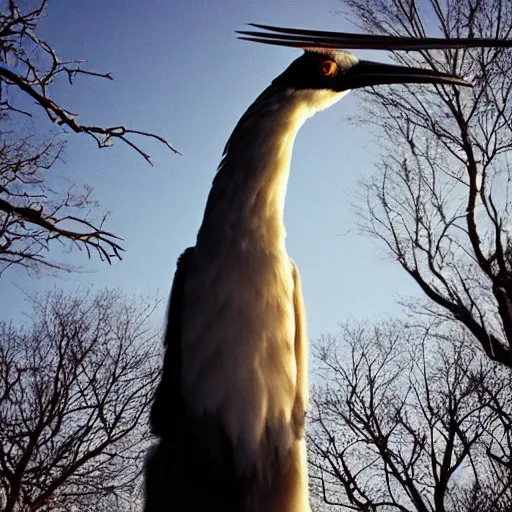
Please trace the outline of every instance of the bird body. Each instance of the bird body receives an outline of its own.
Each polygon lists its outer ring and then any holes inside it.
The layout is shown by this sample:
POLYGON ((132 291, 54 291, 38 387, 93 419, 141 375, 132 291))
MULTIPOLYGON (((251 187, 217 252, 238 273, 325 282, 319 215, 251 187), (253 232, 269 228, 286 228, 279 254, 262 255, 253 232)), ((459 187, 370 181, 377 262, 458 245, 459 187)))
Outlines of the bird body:
MULTIPOLYGON (((188 417, 215 423, 225 436, 231 448, 229 458, 216 454, 243 481, 249 480, 246 503, 236 511, 294 512, 309 511, 304 433, 304 416, 308 399, 306 322, 298 270, 288 255, 285 247, 284 206, 293 146, 297 132, 308 117, 339 100, 346 92, 322 91, 292 91, 271 85, 255 102, 241 119, 229 140, 211 190, 195 247, 188 250, 185 278, 180 291, 181 353, 168 356, 181 358, 181 377, 179 385, 188 417), (268 492, 277 483, 282 492, 268 492), (270 493, 276 505, 271 508, 270 493), (262 501, 253 496, 268 496, 262 501)), ((153 425, 159 435, 169 427, 159 427, 158 409, 169 410, 168 392, 157 395, 153 411, 153 425)), ((179 422, 179 416, 165 421, 179 422)), ((215 475, 215 461, 211 473, 215 475)))
MULTIPOLYGON (((227 144, 211 189, 195 246, 186 250, 179 259, 170 298, 163 370, 151 413, 152 431, 161 439, 148 455, 146 466, 146 512, 202 511, 217 512, 309 512, 308 485, 304 431, 305 412, 308 400, 306 320, 298 270, 287 254, 283 214, 293 146, 296 134, 307 118, 339 101, 350 89, 378 84, 411 82, 468 85, 463 79, 435 71, 359 61, 349 53, 330 50, 312 50, 297 58, 256 100, 241 118, 227 144)), ((296 38, 296 30, 291 36, 284 34, 270 44, 285 44, 287 37, 296 38)))
POLYGON ((253 105, 242 118, 229 141, 209 197, 203 222, 199 232, 195 249, 193 276, 187 284, 185 301, 194 306, 186 309, 183 336, 183 361, 188 371, 183 376, 183 390, 196 414, 218 413, 236 450, 236 465, 241 471, 263 465, 257 454, 262 442, 268 443, 284 458, 295 437, 292 419, 296 400, 301 402, 302 414, 307 401, 307 371, 305 319, 299 318, 302 325, 297 326, 295 302, 303 303, 298 288, 298 270, 288 256, 285 245, 284 207, 293 143, 300 127, 309 116, 340 98, 344 94, 322 91, 317 99, 311 91, 287 92, 271 86, 253 105), (250 137, 241 134, 254 134, 250 137))

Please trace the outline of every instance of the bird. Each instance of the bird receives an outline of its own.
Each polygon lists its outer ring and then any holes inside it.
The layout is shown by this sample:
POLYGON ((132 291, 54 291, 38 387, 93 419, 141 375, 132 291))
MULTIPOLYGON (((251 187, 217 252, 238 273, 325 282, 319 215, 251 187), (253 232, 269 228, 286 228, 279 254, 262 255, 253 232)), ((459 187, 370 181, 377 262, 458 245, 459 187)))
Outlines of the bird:
POLYGON ((412 83, 470 86, 463 78, 431 69, 415 68, 360 60, 345 49, 415 50, 420 49, 510 45, 511 41, 422 39, 362 35, 255 25, 239 34, 240 38, 268 44, 296 47, 305 50, 257 98, 240 119, 226 145, 208 197, 195 245, 185 250, 178 260, 169 301, 163 367, 151 410, 150 427, 159 440, 147 453, 145 471, 145 512, 203 511, 218 512, 310 512, 304 427, 308 396, 308 347, 305 312, 298 267, 287 254, 283 216, 293 145, 297 132, 308 118, 340 101, 350 90, 371 86, 412 83))

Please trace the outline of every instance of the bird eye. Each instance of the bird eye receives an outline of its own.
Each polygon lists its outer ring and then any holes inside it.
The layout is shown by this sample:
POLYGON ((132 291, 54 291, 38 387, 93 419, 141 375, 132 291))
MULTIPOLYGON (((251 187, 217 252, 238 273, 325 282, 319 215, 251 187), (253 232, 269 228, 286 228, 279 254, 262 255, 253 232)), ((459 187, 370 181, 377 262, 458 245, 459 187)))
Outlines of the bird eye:
POLYGON ((338 71, 338 67, 337 63, 331 60, 326 60, 321 63, 320 68, 320 73, 324 76, 328 77, 332 77, 336 75, 338 71))

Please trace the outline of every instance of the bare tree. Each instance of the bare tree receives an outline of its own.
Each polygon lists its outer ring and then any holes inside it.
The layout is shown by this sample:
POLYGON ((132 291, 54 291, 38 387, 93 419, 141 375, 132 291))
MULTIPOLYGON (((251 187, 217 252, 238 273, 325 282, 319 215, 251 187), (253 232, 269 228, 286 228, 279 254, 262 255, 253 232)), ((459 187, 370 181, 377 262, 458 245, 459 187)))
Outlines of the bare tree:
POLYGON ((505 512, 512 507, 512 472, 509 464, 512 450, 507 424, 500 415, 510 417, 512 406, 509 392, 511 381, 510 372, 491 362, 480 353, 472 351, 465 338, 455 331, 448 333, 443 341, 424 330, 406 328, 396 321, 373 328, 366 326, 343 326, 341 341, 328 337, 318 346, 321 382, 314 393, 309 440, 314 491, 329 505, 362 511, 441 512, 477 511, 486 512, 505 512))
POLYGON ((58 262, 48 259, 47 254, 53 242, 71 243, 81 249, 85 249, 90 257, 92 251, 96 251, 102 259, 109 261, 113 257, 121 258, 120 237, 104 230, 103 225, 106 219, 106 214, 98 223, 94 222, 99 205, 90 199, 92 188, 71 186, 63 196, 52 184, 51 168, 59 156, 64 146, 64 141, 53 139, 41 143, 30 137, 19 138, 9 133, 1 133, 0 138, 0 277, 5 270, 15 265, 21 266, 30 271, 35 272, 64 270, 71 271, 73 267, 62 262, 58 262))
MULTIPOLYGON (((366 109, 372 113, 364 118, 378 127, 383 145, 383 155, 379 173, 365 185, 365 202, 361 209, 362 231, 380 239, 392 255, 418 284, 429 299, 422 311, 461 322, 480 344, 490 358, 512 367, 512 239, 510 210, 512 137, 512 52, 506 49, 489 48, 451 51, 425 51, 393 56, 403 64, 417 64, 462 75, 475 84, 473 89, 460 89, 450 86, 433 86, 431 92, 411 86, 369 90, 364 96, 366 109)), ((428 32, 440 31, 444 37, 477 37, 510 38, 512 34, 512 4, 507 0, 428 0, 419 4, 412 0, 345 0, 361 25, 366 31, 422 37, 428 32)))
POLYGON ((7 323, 0 323, 0 508, 3 512, 49 510, 104 510, 120 509, 124 499, 130 501, 137 493, 143 458, 149 442, 145 424, 154 386, 158 376, 159 346, 154 340, 158 334, 152 326, 150 319, 155 306, 136 300, 129 301, 118 292, 105 290, 92 295, 86 291, 68 297, 58 290, 33 303, 32 325, 24 329, 17 329, 7 323))
POLYGON ((47 0, 39 0, 36 7, 32 9, 13 0, 9 0, 0 4, 0 122, 3 126, 0 137, 0 273, 13 265, 21 265, 30 270, 73 270, 69 266, 48 260, 47 253, 54 240, 85 249, 89 255, 94 252, 109 263, 112 257, 121 259, 120 238, 104 229, 105 215, 97 221, 93 214, 97 206, 90 198, 91 189, 72 187, 66 195, 52 193, 49 171, 62 152, 65 140, 54 137, 41 141, 24 134, 20 127, 23 118, 32 117, 35 103, 54 125, 60 125, 70 133, 85 134, 94 139, 99 148, 111 146, 117 139, 132 148, 151 164, 150 156, 143 150, 134 137, 148 137, 156 139, 173 151, 177 152, 164 138, 151 133, 119 126, 106 127, 80 124, 77 116, 51 97, 51 85, 60 77, 68 79, 70 84, 80 75, 97 78, 114 79, 110 73, 98 73, 85 69, 83 61, 61 61, 51 45, 37 36, 37 25, 46 8, 47 0))

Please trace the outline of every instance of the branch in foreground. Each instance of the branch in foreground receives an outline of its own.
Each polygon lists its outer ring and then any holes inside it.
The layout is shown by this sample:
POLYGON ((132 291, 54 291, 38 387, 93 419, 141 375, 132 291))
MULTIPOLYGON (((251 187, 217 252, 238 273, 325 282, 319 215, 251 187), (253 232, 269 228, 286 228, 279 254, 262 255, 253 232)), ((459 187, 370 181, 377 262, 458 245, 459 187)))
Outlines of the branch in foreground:
POLYGON ((122 240, 121 238, 111 233, 101 229, 102 221, 99 228, 87 221, 73 216, 67 216, 60 218, 56 218, 52 215, 46 216, 42 207, 38 209, 23 207, 18 207, 0 198, 0 210, 8 214, 13 214, 25 221, 41 227, 51 233, 49 239, 67 238, 78 245, 83 244, 87 251, 89 256, 91 248, 97 251, 101 259, 107 261, 110 265, 112 256, 122 260, 120 252, 124 250, 115 240, 122 240), (90 231, 83 233, 76 231, 60 228, 58 224, 66 221, 72 221, 87 227, 90 231), (109 254, 107 247, 112 250, 114 254, 109 254))
MULTIPOLYGON (((153 165, 149 155, 145 152, 136 144, 125 137, 130 134, 139 135, 156 139, 176 154, 181 154, 178 150, 171 146, 169 142, 164 138, 152 133, 137 130, 133 130, 120 126, 104 128, 97 126, 80 125, 73 114, 61 107, 55 102, 45 95, 40 93, 22 77, 0 65, 0 76, 7 80, 32 97, 46 112, 51 121, 61 125, 65 125, 72 129, 75 133, 84 133, 94 138, 97 143, 99 148, 108 147, 113 144, 113 139, 118 138, 134 149, 151 165, 153 165)), ((112 79, 111 75, 107 74, 102 76, 112 79)), ((72 70, 72 72, 77 72, 82 70, 72 70)), ((90 71, 86 74, 93 74, 90 71)))

